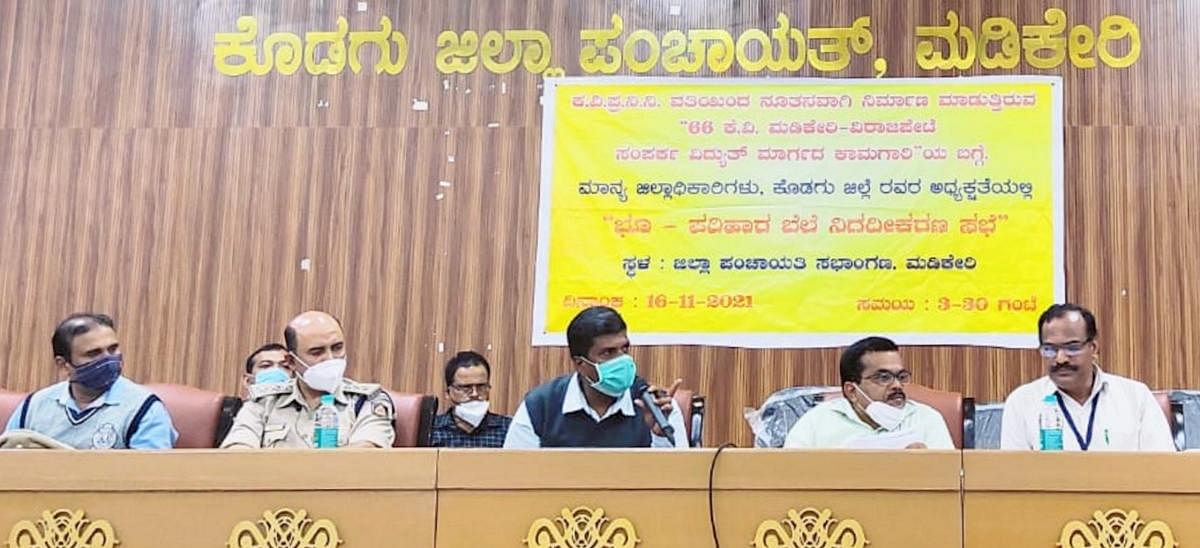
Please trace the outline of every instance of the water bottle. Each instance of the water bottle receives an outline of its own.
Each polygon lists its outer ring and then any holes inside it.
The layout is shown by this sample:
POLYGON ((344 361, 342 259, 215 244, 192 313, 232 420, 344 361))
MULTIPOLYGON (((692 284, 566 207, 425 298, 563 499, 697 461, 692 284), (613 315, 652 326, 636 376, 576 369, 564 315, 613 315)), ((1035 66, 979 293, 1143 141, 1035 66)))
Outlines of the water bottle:
POLYGON ((320 405, 316 410, 314 416, 314 447, 319 449, 338 448, 339 413, 334 405, 334 395, 321 395, 320 405))
POLYGON ((1042 451, 1063 451, 1063 419, 1055 395, 1051 394, 1044 398, 1042 408, 1039 415, 1040 447, 1042 451))

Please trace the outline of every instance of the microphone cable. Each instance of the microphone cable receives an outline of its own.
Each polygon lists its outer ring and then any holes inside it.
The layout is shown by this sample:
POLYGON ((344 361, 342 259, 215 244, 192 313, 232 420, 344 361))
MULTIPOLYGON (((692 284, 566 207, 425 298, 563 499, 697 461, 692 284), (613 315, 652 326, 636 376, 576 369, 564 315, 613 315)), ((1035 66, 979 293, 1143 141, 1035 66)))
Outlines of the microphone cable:
POLYGON ((720 543, 718 535, 715 517, 714 496, 714 483, 715 471, 718 459, 723 450, 727 448, 737 448, 736 443, 728 442, 719 446, 713 456, 710 465, 707 490, 708 502, 709 518, 714 548, 720 548, 720 543))

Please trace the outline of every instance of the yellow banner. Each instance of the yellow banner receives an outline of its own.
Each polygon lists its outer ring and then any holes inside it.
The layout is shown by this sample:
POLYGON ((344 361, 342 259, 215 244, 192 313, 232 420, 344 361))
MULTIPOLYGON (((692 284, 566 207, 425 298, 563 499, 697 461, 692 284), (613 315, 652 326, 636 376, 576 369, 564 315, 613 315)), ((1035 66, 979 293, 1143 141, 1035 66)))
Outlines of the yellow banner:
POLYGON ((1015 76, 908 80, 551 78, 545 93, 534 344, 563 344, 566 325, 580 309, 600 303, 620 310, 639 344, 702 344, 757 347, 836 346, 867 334, 887 334, 903 344, 977 344, 1019 347, 1036 345, 1036 317, 1048 304, 1063 301, 1061 79, 1015 76))

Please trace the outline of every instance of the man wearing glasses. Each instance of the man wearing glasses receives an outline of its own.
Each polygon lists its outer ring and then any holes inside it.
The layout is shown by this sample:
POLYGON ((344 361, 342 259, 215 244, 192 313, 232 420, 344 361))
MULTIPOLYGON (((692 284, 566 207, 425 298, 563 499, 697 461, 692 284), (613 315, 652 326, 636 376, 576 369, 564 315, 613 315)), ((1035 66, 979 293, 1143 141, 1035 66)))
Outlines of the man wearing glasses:
POLYGON ((479 447, 498 448, 502 447, 511 421, 510 417, 489 412, 490 380, 490 365, 482 355, 472 351, 464 351, 457 354, 447 362, 445 368, 446 394, 450 407, 447 412, 435 417, 431 437, 431 445, 435 447, 479 447))
POLYGON ((1150 390, 1142 383, 1101 371, 1096 360, 1098 331, 1092 311, 1074 304, 1054 304, 1042 313, 1038 321, 1040 354, 1048 375, 1015 389, 1006 400, 1002 420, 1001 449, 1018 450, 1041 450, 1039 416, 1043 411, 1057 409, 1062 423, 1062 450, 1143 451, 1176 451, 1166 418, 1150 390))
POLYGON ((954 449, 953 443, 942 416, 933 408, 907 399, 904 387, 911 379, 911 374, 905 369, 896 343, 883 337, 869 337, 858 341, 843 350, 840 360, 840 373, 843 397, 827 400, 804 414, 791 429, 784 443, 785 448, 913 448, 954 449))

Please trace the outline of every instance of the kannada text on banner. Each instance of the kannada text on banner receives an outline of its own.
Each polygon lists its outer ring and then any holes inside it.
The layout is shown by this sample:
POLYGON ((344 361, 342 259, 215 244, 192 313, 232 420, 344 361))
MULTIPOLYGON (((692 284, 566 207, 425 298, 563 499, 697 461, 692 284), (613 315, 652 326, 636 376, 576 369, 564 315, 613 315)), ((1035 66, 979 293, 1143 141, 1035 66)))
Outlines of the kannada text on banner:
POLYGON ((900 79, 719 79, 549 78, 544 102, 542 176, 533 344, 563 344, 567 322, 581 309, 598 303, 619 309, 642 344, 706 344, 754 347, 836 346, 866 334, 888 335, 905 344, 980 344, 1017 347, 1033 345, 1036 317, 1048 305, 1065 297, 1062 257, 1062 155, 1061 80, 1056 77, 1005 77, 900 79))

